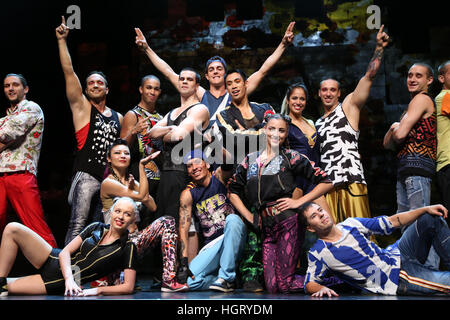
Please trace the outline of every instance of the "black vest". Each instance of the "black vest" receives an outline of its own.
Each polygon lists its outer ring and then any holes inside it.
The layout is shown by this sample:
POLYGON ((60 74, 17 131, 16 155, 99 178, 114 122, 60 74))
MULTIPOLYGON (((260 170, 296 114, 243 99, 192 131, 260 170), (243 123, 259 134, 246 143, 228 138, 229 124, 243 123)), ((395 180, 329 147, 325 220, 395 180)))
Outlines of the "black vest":
POLYGON ((89 131, 85 142, 81 150, 76 153, 73 169, 74 173, 80 171, 88 173, 99 181, 102 182, 106 166, 106 157, 109 146, 120 137, 121 125, 119 119, 118 113, 111 109, 112 114, 109 118, 102 114, 93 106, 91 106, 91 111, 89 127, 89 131))
MULTIPOLYGON (((186 172, 186 167, 183 161, 183 157, 193 149, 194 145, 194 131, 182 141, 172 142, 164 142, 162 154, 162 170, 168 171, 169 170, 181 171, 186 172)), ((182 112, 178 116, 175 120, 171 120, 171 115, 174 110, 170 111, 167 120, 167 126, 173 125, 178 126, 187 116, 187 112, 193 107, 200 103, 195 103, 187 108, 182 112)))

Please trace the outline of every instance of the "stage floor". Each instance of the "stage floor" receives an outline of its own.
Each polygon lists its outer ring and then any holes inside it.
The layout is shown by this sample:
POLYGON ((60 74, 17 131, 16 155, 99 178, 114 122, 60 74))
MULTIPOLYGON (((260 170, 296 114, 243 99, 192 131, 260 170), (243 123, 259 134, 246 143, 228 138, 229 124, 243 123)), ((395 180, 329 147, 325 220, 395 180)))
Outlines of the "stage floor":
POLYGON ((446 300, 450 302, 450 296, 391 296, 364 294, 358 295, 343 294, 338 297, 332 297, 316 298, 303 294, 279 294, 257 293, 248 293, 238 289, 231 293, 223 293, 210 291, 206 291, 171 293, 162 292, 158 290, 146 291, 139 291, 131 295, 111 296, 77 297, 67 297, 55 295, 19 296, 11 296, 0 298, 0 301, 9 300, 78 300, 82 301, 89 300, 184 300, 188 301, 193 300, 199 301, 224 300, 247 301, 275 300, 300 301, 335 300, 336 301, 376 300, 383 301, 406 301, 417 300, 426 301, 446 300))
POLYGON ((436 315, 448 313, 450 306, 450 296, 387 296, 371 294, 354 294, 344 293, 337 297, 331 297, 315 298, 302 293, 288 294, 248 293, 239 288, 231 293, 224 293, 212 291, 199 291, 171 293, 162 292, 147 279, 138 279, 137 284, 140 288, 134 294, 117 296, 67 297, 60 295, 10 296, 0 298, 0 307, 4 310, 14 310, 15 315, 31 316, 48 312, 48 310, 58 310, 57 314, 72 314, 78 318, 82 314, 92 316, 99 313, 114 317, 156 316, 162 320, 206 319, 283 319, 291 318, 295 315, 301 316, 315 312, 323 317, 327 316, 334 317, 338 314, 353 312, 376 313, 389 311, 389 316, 405 317, 405 312, 413 316, 417 310, 426 310, 431 307, 437 311, 436 315))

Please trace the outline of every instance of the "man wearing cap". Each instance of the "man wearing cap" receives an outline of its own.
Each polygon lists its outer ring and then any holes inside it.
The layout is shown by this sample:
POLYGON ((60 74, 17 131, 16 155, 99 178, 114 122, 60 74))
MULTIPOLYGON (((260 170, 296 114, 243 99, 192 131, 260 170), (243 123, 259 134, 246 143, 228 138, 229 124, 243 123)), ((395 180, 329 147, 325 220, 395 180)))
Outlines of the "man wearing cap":
MULTIPOLYGON (((197 96, 199 100, 208 107, 211 121, 210 126, 216 119, 216 115, 230 103, 231 99, 225 87, 225 75, 227 71, 227 65, 224 59, 219 56, 214 56, 207 61, 205 67, 205 76, 209 83, 209 89, 207 90, 201 86, 197 89, 197 96)), ((293 29, 296 22, 291 22, 287 28, 281 42, 275 50, 265 61, 258 71, 252 74, 248 79, 248 94, 252 93, 258 86, 261 81, 268 73, 271 68, 275 65, 282 55, 287 47, 291 44, 294 38, 293 29)), ((146 40, 142 32, 139 28, 135 28, 136 36, 136 43, 145 53, 156 68, 167 77, 172 84, 177 88, 178 75, 174 70, 151 49, 146 40)))
POLYGON ((208 289, 226 292, 233 291, 239 259, 242 254, 246 237, 246 228, 241 218, 236 214, 234 208, 228 198, 226 184, 228 180, 233 174, 232 165, 222 165, 212 172, 209 170, 210 166, 205 160, 205 156, 200 150, 195 149, 184 158, 188 174, 192 181, 180 195, 180 219, 179 223, 180 245, 180 251, 181 255, 179 273, 179 281, 183 283, 187 281, 190 290, 203 290, 208 289), (204 245, 196 257, 188 264, 188 235, 192 214, 198 222, 204 245))

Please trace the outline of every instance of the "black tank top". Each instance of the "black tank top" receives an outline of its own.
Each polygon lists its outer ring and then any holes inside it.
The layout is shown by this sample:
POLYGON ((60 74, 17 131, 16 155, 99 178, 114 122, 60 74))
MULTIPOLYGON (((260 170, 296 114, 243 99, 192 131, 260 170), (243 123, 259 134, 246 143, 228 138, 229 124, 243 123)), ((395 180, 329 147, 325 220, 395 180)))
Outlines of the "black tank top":
POLYGON ((93 106, 91 106, 91 111, 89 127, 89 131, 83 148, 76 153, 73 169, 74 173, 80 171, 88 173, 99 181, 102 181, 106 166, 106 156, 109 146, 120 137, 121 126, 120 123, 118 113, 111 109, 112 113, 110 117, 107 117, 102 114, 93 106))
MULTIPOLYGON (((162 170, 173 170, 186 172, 186 167, 183 161, 183 157, 193 149, 194 145, 194 131, 182 141, 172 142, 164 142, 162 154, 162 170)), ((187 112, 193 107, 200 103, 195 103, 187 108, 177 116, 178 117, 174 120, 171 119, 171 115, 174 110, 170 111, 168 116, 167 123, 168 126, 173 125, 178 126, 187 116, 187 112)))

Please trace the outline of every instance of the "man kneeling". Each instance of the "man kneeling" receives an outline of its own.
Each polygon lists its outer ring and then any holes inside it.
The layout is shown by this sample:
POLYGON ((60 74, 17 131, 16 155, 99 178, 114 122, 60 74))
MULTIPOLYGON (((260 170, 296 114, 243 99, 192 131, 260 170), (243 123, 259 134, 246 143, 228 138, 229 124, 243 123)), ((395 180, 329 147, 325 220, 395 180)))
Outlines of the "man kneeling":
POLYGON ((203 290, 208 289, 229 292, 234 290, 234 283, 236 276, 236 267, 244 246, 244 241, 246 237, 246 228, 241 218, 236 214, 227 196, 226 182, 232 176, 231 166, 223 165, 213 172, 209 172, 209 164, 205 162, 203 152, 196 150, 190 153, 185 159, 188 173, 192 181, 182 193, 180 199, 180 232, 181 252, 179 280, 182 284, 186 279, 190 290, 203 290), (192 211, 194 211, 195 217, 199 222, 199 226, 203 236, 204 245, 196 257, 188 264, 187 254, 188 234, 191 221, 192 211))

